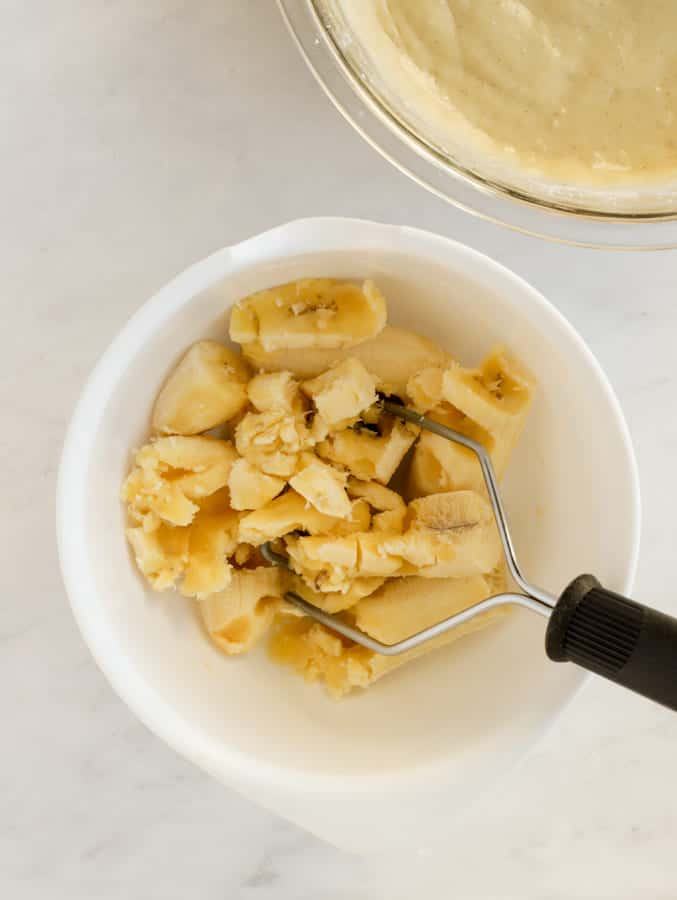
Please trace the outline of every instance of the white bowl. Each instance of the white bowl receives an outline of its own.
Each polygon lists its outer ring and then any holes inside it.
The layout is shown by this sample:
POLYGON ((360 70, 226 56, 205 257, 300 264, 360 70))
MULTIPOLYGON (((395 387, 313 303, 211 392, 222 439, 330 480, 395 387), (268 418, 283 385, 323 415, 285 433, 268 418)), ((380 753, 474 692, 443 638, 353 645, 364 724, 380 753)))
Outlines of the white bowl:
POLYGON ((223 250, 187 270, 145 304, 118 335, 90 377, 75 411, 63 451, 58 490, 58 533, 62 570, 76 619, 95 658, 117 692, 155 734, 215 777, 340 847, 360 851, 425 846, 445 837, 445 824, 521 756, 551 724, 584 677, 574 666, 549 663, 543 649, 544 620, 526 611, 515 612, 502 626, 466 639, 393 674, 368 691, 340 703, 270 662, 263 651, 238 659, 223 658, 205 639, 189 602, 174 594, 160 595, 147 591, 128 554, 118 488, 130 462, 130 450, 144 442, 154 396, 173 363, 192 341, 206 337, 226 339, 228 307, 250 292, 304 276, 373 277, 388 297, 390 321, 433 337, 465 363, 474 363, 496 342, 504 342, 539 375, 541 390, 503 489, 522 567, 533 581, 556 593, 582 571, 592 571, 611 589, 630 592, 637 556, 640 518, 636 466, 622 411, 602 371, 574 329, 533 288, 488 258, 453 241, 417 230, 343 219, 296 221, 223 250))

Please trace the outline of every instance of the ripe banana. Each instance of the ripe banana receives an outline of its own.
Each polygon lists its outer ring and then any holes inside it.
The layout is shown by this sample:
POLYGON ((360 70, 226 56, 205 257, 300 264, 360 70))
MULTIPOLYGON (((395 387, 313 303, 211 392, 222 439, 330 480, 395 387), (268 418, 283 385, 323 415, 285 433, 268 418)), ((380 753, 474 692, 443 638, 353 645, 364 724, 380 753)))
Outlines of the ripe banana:
POLYGON ((126 534, 138 568, 146 578, 155 591, 163 591, 173 586, 183 574, 188 563, 189 529, 172 527, 161 522, 154 530, 148 531, 141 525, 128 528, 126 534))
POLYGON ((222 590, 230 584, 233 570, 227 558, 236 550, 237 542, 238 513, 226 507, 221 511, 200 510, 189 529, 188 559, 179 589, 182 595, 188 597, 202 597, 222 590))
POLYGON ((276 287, 248 297, 233 308, 230 321, 230 336, 233 341, 246 345, 257 343, 265 353, 281 349, 304 350, 310 348, 337 348, 350 347, 379 333, 386 324, 386 302, 372 281, 366 281, 361 288, 354 284, 327 279, 307 279, 276 287))
POLYGON ((284 410, 271 409, 263 412, 246 414, 237 426, 235 432, 235 445, 238 453, 256 467, 265 473, 287 479, 295 473, 299 465, 301 452, 312 448, 327 432, 320 418, 316 416, 309 428, 303 413, 290 413, 284 410))
POLYGON ((234 571, 231 582, 225 590, 211 595, 200 600, 199 609, 207 632, 214 643, 227 654, 240 654, 250 649, 269 628, 281 603, 280 571, 273 567, 259 568, 234 571))
POLYGON ((263 372, 253 377, 247 386, 247 394, 250 402, 260 412, 265 412, 271 410, 282 410, 293 413, 303 411, 302 399, 299 393, 299 384, 288 370, 279 372, 263 372))
MULTIPOLYGON (((347 642, 320 624, 304 619, 285 622, 271 639, 270 651, 274 659, 299 671, 307 681, 322 681, 333 698, 340 698, 355 688, 365 688, 384 675, 425 653, 453 642, 502 618, 506 614, 503 609, 497 608, 477 617, 430 642, 399 656, 386 657, 347 642)), ((389 580, 372 595, 359 601, 346 615, 359 627, 379 640, 390 643, 395 642, 434 624, 490 596, 495 591, 484 577, 475 576, 464 579, 444 579, 430 581, 414 577, 389 580)))
MULTIPOLYGON (((533 376, 519 363, 500 348, 489 355, 478 370, 466 370, 454 363, 443 369, 427 369, 412 378, 408 389, 422 411, 431 408, 430 417, 482 443, 490 453, 497 476, 501 477, 522 431, 532 403, 536 385, 533 376)), ((410 469, 408 489, 410 496, 419 496, 442 490, 469 489, 485 493, 485 485, 477 459, 471 451, 428 432, 423 432, 414 452, 410 469)))
POLYGON ((352 504, 346 492, 347 474, 321 461, 311 455, 305 462, 299 472, 289 480, 290 486, 320 512, 341 519, 349 519, 352 512, 352 504))
POLYGON ((243 354, 255 369, 270 371, 288 370, 300 378, 312 378, 326 371, 333 365, 349 356, 359 360, 376 377, 378 390, 405 398, 408 380, 426 366, 445 365, 450 358, 437 344, 414 332, 387 324, 384 329, 374 337, 348 348, 330 349, 306 348, 303 353, 284 347, 274 351, 265 351, 259 343, 245 344, 242 348, 243 354))
POLYGON ((302 387, 303 392, 312 399, 321 419, 332 429, 344 428, 356 421, 362 411, 376 403, 376 380, 357 359, 349 357, 314 379, 303 382, 302 387))
POLYGON ((229 477, 228 484, 233 510, 254 510, 263 507, 281 492, 286 484, 286 479, 266 474, 259 470, 246 459, 241 457, 233 465, 229 477))
POLYGON ((390 539, 383 545, 386 553, 399 555, 417 570, 418 575, 429 578, 451 577, 460 578, 489 572, 497 566, 502 554, 502 549, 491 506, 481 495, 471 491, 457 491, 431 495, 412 501, 408 506, 409 527, 401 537, 390 539))
POLYGON ((372 516, 372 528, 376 531, 392 534, 399 534, 404 531, 406 514, 406 508, 404 505, 400 508, 391 510, 386 510, 372 516))
POLYGON ((352 477, 348 479, 347 490, 350 497, 365 499, 373 509, 380 511, 397 511, 406 509, 404 501, 398 493, 375 481, 365 481, 352 477))
POLYGON ((194 435, 208 430, 228 421, 247 404, 246 383, 250 376, 249 366, 240 354, 223 345, 213 341, 202 341, 193 345, 182 358, 165 383, 156 400, 152 416, 153 431, 164 434, 194 435))
POLYGON ((229 442, 206 437, 171 436, 159 439, 142 447, 135 455, 135 467, 123 484, 121 495, 133 519, 144 524, 145 530, 151 530, 160 520, 180 527, 190 524, 199 508, 198 501, 225 486, 237 455, 229 442))
POLYGON ((239 533, 240 541, 256 546, 275 540, 296 531, 303 531, 311 534, 340 535, 351 531, 368 529, 370 521, 369 508, 365 501, 357 500, 352 502, 351 517, 345 520, 326 515, 315 508, 303 497, 290 489, 263 507, 244 516, 239 522, 239 533))
POLYGON ((389 482, 419 433, 417 426, 397 420, 384 414, 379 421, 380 435, 368 430, 345 429, 331 434, 317 445, 316 450, 318 455, 334 463, 346 467, 355 477, 366 481, 374 480, 384 485, 389 482))
MULTIPOLYGON (((355 578, 346 591, 324 592, 319 592, 310 588, 301 577, 293 573, 286 573, 284 581, 284 590, 288 590, 296 593, 308 602, 313 604, 328 613, 333 614, 349 609, 364 598, 372 594, 384 583, 385 579, 381 578, 355 578)), ((293 611, 298 608, 292 607, 293 611)))
POLYGON ((389 577, 416 574, 428 578, 465 577, 489 572, 496 567, 501 556, 501 546, 490 505, 480 496, 468 490, 428 496, 412 502, 401 522, 397 522, 398 530, 388 531, 375 530, 338 537, 324 535, 288 537, 286 541, 287 551, 295 571, 302 576, 310 587, 322 591, 346 590, 356 577, 389 577))

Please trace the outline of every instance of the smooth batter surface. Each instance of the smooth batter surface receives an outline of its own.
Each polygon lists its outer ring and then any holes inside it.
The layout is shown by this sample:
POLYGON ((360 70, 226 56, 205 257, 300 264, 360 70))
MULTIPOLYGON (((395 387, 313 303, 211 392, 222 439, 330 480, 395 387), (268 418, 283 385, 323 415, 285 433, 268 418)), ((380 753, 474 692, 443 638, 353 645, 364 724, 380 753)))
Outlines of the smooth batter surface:
POLYGON ((508 161, 554 179, 594 185, 630 184, 677 177, 677 0, 409 0, 334 0, 334 4, 360 46, 374 80, 388 99, 425 136, 454 155, 470 146, 487 156, 508 161))

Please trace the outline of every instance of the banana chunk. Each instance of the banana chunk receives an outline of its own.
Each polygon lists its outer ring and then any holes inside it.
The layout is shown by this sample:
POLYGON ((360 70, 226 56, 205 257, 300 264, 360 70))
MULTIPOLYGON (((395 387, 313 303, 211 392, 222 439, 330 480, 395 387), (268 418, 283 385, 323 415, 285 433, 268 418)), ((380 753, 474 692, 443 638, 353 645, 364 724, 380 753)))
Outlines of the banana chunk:
POLYGON ((155 591, 163 591, 173 586, 183 574, 188 563, 189 537, 189 528, 174 528, 161 522, 153 531, 146 531, 143 526, 130 527, 125 531, 138 568, 155 591))
POLYGON ((271 410, 284 410, 290 412, 302 412, 302 405, 298 383, 290 372, 286 371, 281 372, 261 373, 252 378, 247 387, 247 394, 250 402, 260 412, 265 412, 271 410))
POLYGON ((317 445, 316 452, 322 457, 336 464, 344 466, 358 479, 366 481, 374 480, 384 485, 390 481, 408 451, 415 441, 420 429, 414 425, 397 420, 384 414, 379 421, 380 435, 367 430, 346 429, 331 434, 317 445))
POLYGON ((166 381, 155 402, 152 417, 153 431, 164 434, 194 435, 208 430, 226 422, 238 413, 247 403, 246 383, 250 374, 248 365, 241 355, 223 345, 213 341, 202 341, 195 344, 187 351, 166 381))
POLYGON ((265 351, 258 342, 243 345, 242 352, 254 368, 270 371, 288 370, 301 378, 314 378, 348 356, 358 359, 377 378, 379 390, 405 398, 408 380, 423 368, 433 365, 445 366, 450 357, 438 345, 417 333, 388 325, 377 335, 349 348, 326 349, 306 348, 302 354, 284 347, 274 351, 265 351))
MULTIPOLYGON (((449 644, 499 621, 507 614, 503 608, 495 608, 461 625, 422 646, 395 657, 387 657, 351 644, 318 623, 303 619, 285 622, 272 637, 269 650, 276 661, 294 668, 309 682, 321 681, 333 697, 338 699, 357 688, 366 688, 385 675, 427 653, 449 644)), ((442 579, 435 582, 413 577, 389 580, 372 595, 358 602, 348 613, 359 627, 385 643, 393 643, 443 620, 494 594, 494 586, 480 575, 465 579, 442 579)))
POLYGON ((374 515, 372 519, 372 530, 395 534, 403 533, 405 526, 405 521, 407 512, 406 508, 403 504, 401 508, 383 511, 374 515))
POLYGON ((299 350, 310 348, 341 348, 351 346, 376 335, 384 328, 386 320, 386 302, 372 281, 365 281, 361 288, 354 284, 328 279, 307 279, 276 287, 253 295, 240 302, 232 311, 230 322, 230 338, 238 343, 245 344, 257 343, 266 352, 275 351, 281 348, 299 350))
MULTIPOLYGON (((466 370, 455 364, 441 370, 425 370, 411 380, 408 389, 415 397, 420 409, 432 408, 429 417, 478 441, 489 451, 498 478, 502 477, 514 448, 523 430, 534 397, 536 382, 529 372, 501 348, 488 355, 479 370, 466 370)), ((472 451, 424 430, 415 449, 410 470, 408 489, 410 496, 419 496, 445 490, 468 489, 485 493, 485 484, 478 461, 472 451)))
POLYGON ((398 493, 378 482, 372 481, 363 481, 352 477, 348 479, 347 490, 350 497, 365 499, 373 509, 381 511, 405 511, 405 502, 398 493))
POLYGON ((265 506, 243 517, 239 524, 240 541, 256 546, 278 539, 296 531, 301 531, 313 534, 339 535, 353 531, 361 531, 369 528, 370 519, 369 506, 365 501, 357 500, 352 502, 350 519, 339 519, 322 513, 314 507, 303 497, 292 489, 276 498, 265 506))
MULTIPOLYGON (((459 444, 422 429, 420 438, 413 453, 408 478, 408 493, 411 498, 439 492, 468 489, 484 494, 486 490, 483 474, 478 459, 473 451, 459 444)), ((491 456, 497 476, 501 477, 508 460, 508 454, 504 452, 508 444, 502 443, 500 451, 495 437, 454 407, 444 403, 428 413, 427 417, 481 443, 491 456)))
POLYGON ((394 539, 398 535, 379 532, 368 532, 339 536, 318 536, 286 537, 287 552, 295 572, 300 575, 311 589, 320 592, 347 592, 357 578, 385 578, 405 573, 405 561, 403 557, 389 552, 386 547, 388 540, 394 539))
POLYGON ((352 504, 346 492, 347 474, 315 458, 311 457, 303 466, 300 472, 290 479, 290 486, 320 512, 341 519, 350 518, 352 510, 352 504))
POLYGON ((316 416, 309 428, 303 414, 272 409, 264 412, 246 414, 237 426, 235 433, 235 444, 237 451, 253 465, 267 474, 285 478, 291 477, 297 470, 302 452, 310 449, 326 435, 326 429, 321 419, 316 416))
POLYGON ((239 516, 229 505, 228 492, 223 490, 221 508, 214 508, 216 503, 200 510, 189 529, 188 559, 179 589, 182 595, 188 597, 203 597, 222 590, 230 584, 233 570, 227 558, 235 551, 238 541, 237 537, 239 516))
POLYGON ((443 398, 444 377, 446 366, 436 365, 438 366, 427 366, 410 377, 406 387, 406 392, 416 409, 423 413, 427 412, 440 404, 443 398))
POLYGON ((218 648, 229 655, 243 653, 251 649, 270 627, 282 601, 282 595, 279 570, 271 567, 261 567, 254 569, 235 571, 228 588, 201 600, 199 606, 203 622, 210 637, 218 648))
POLYGON ((236 549, 238 514, 230 508, 228 490, 223 488, 201 502, 198 511, 190 525, 179 527, 160 522, 149 530, 142 525, 127 529, 127 536, 139 568, 155 590, 163 590, 173 586, 181 579, 179 590, 185 596, 198 596, 223 589, 231 579, 231 567, 226 558, 236 549))
POLYGON ((303 599, 330 614, 336 613, 347 610, 355 606, 359 601, 372 594, 384 583, 385 578, 356 578, 345 591, 325 592, 319 592, 310 588, 301 577, 293 573, 286 573, 284 589, 296 593, 303 599))
POLYGON ((419 575, 428 578, 453 577, 458 578, 487 573, 495 569, 501 559, 502 549, 491 506, 483 497, 473 491, 457 491, 432 495, 412 501, 408 506, 409 527, 401 537, 387 540, 383 547, 387 553, 400 555, 406 562, 415 567, 419 575))
POLYGON ((206 437, 171 436, 159 439, 141 448, 135 455, 135 466, 123 485, 121 493, 122 500, 126 503, 131 518, 142 523, 147 530, 152 530, 160 520, 176 526, 185 526, 191 523, 199 508, 198 502, 226 485, 237 454, 229 442, 206 437))
POLYGON ((287 481, 283 478, 266 474, 259 470, 244 458, 240 458, 234 463, 229 476, 228 484, 233 510, 254 510, 263 507, 284 490, 287 481))
POLYGON ((331 428, 335 429, 345 427, 355 421, 363 411, 376 402, 376 380, 359 360, 349 357, 313 380, 304 382, 302 386, 304 393, 311 397, 322 420, 331 428))
POLYGON ((366 533, 354 533, 340 537, 323 534, 312 536, 286 537, 287 551, 295 572, 303 577, 310 588, 321 591, 345 591, 356 577, 390 577, 417 574, 426 578, 466 577, 489 572, 496 567, 501 557, 501 546, 491 507, 481 496, 469 491, 432 495, 412 502, 402 520, 395 523, 393 531, 376 529, 366 533))
POLYGON ((498 435, 506 431, 513 431, 517 422, 521 426, 530 407, 535 387, 535 380, 525 367, 500 348, 491 353, 478 370, 473 372, 454 365, 445 370, 443 381, 443 399, 455 407, 490 433, 498 435))

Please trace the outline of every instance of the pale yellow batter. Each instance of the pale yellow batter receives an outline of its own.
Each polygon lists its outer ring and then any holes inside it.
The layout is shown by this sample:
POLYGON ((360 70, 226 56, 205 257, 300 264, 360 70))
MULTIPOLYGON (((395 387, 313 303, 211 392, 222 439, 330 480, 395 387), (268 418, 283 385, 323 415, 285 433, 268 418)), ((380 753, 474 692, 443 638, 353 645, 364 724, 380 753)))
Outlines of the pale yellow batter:
POLYGON ((469 165, 468 146, 478 155, 513 164, 553 179, 591 185, 626 185, 677 178, 677 0, 332 0, 346 28, 344 43, 350 53, 349 29, 361 51, 363 66, 378 89, 418 131, 469 165))

